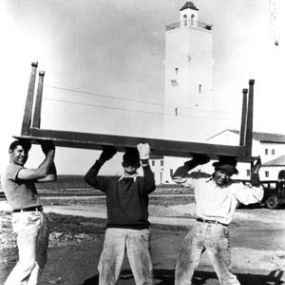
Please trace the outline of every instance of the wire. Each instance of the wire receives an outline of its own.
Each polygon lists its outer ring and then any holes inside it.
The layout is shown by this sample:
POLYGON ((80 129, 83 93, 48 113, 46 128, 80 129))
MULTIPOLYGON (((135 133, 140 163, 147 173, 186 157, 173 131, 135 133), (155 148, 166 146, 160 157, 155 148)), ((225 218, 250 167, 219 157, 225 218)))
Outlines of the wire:
POLYGON ((228 114, 232 114, 232 112, 212 110, 202 109, 197 110, 196 108, 187 107, 172 105, 167 105, 159 103, 154 102, 150 102, 132 99, 102 94, 79 90, 60 87, 49 85, 43 85, 46 87, 65 91, 74 93, 78 93, 99 97, 114 99, 119 100, 128 101, 143 104, 148 104, 158 106, 165 108, 165 107, 170 108, 176 108, 188 110, 193 110, 201 112, 216 113, 228 114))
POLYGON ((95 96, 100 97, 115 99, 120 100, 129 101, 139 103, 150 104, 154 105, 163 106, 163 104, 159 103, 143 101, 141 101, 133 99, 126 98, 113 96, 109 95, 105 95, 97 93, 90 92, 77 90, 73 89, 71 89, 60 87, 53 86, 49 85, 45 85, 46 87, 51 88, 57 89, 65 91, 73 92, 74 93, 78 93, 95 96))
MULTIPOLYGON (((61 102, 70 104, 81 105, 98 108, 110 109, 124 111, 128 111, 130 112, 154 114, 158 115, 176 117, 176 116, 173 114, 167 114, 160 112, 147 111, 139 110, 135 110, 123 108, 106 106, 102 105, 98 105, 87 103, 75 102, 64 100, 45 97, 44 100, 47 100, 61 102)), ((205 118, 201 116, 187 115, 179 115, 178 117, 182 117, 201 118, 205 118)), ((235 120, 234 118, 230 118, 226 119, 225 117, 220 118, 216 117, 214 117, 215 119, 230 120, 235 120)))
POLYGON ((164 115, 164 113, 154 112, 147 111, 135 110, 128 109, 115 107, 106 106, 102 105, 98 105, 86 103, 76 102, 69 101, 57 99, 49 98, 48 99, 47 97, 43 99, 47 99, 48 100, 62 102, 72 104, 81 105, 93 107, 100 108, 111 109, 127 111, 137 112, 148 113, 163 115, 164 115))

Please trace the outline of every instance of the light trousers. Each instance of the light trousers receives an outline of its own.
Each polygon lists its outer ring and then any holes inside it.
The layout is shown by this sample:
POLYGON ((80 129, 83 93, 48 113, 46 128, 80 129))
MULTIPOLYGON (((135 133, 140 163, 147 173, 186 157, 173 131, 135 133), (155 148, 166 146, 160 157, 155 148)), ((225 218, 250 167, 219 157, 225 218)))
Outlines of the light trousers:
POLYGON ((39 277, 42 272, 47 260, 47 253, 49 234, 48 221, 42 212, 38 211, 32 211, 30 212, 21 212, 12 214, 12 223, 13 231, 16 237, 19 255, 19 260, 6 280, 5 285, 36 285, 39 277))
POLYGON ((195 226, 189 232, 182 243, 182 247, 177 262, 175 274, 175 285, 192 285, 192 279, 195 269, 198 267, 201 255, 206 250, 207 250, 209 257, 217 275, 221 285, 241 285, 231 270, 231 258, 229 234, 228 227, 220 224, 213 224, 196 222, 195 226))
POLYGON ((107 228, 105 235, 104 247, 100 259, 98 267, 99 273, 99 285, 115 285, 119 279, 119 277, 125 253, 126 252, 136 285, 152 285, 152 264, 150 252, 150 233, 148 229, 139 230, 115 228, 107 228))

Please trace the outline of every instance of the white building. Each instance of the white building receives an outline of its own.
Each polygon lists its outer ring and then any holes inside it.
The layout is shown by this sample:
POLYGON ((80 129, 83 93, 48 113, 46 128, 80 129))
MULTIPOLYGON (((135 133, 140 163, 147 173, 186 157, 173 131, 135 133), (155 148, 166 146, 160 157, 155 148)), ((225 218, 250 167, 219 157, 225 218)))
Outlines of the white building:
MULTIPOLYGON (((213 37, 212 26, 199 21, 199 10, 193 3, 188 1, 180 10, 180 21, 176 23, 166 26, 165 41, 165 101, 164 130, 164 138, 168 140, 191 141, 199 141, 214 144, 239 145, 239 131, 233 130, 226 130, 209 138, 205 135, 212 129, 210 124, 212 123, 211 112, 203 112, 203 110, 212 110, 212 75, 213 53, 213 37)), ((285 161, 277 158, 285 154, 285 135, 269 134, 253 132, 253 156, 260 156, 263 164, 260 173, 263 180, 277 179, 279 173, 284 167, 285 161), (279 166, 275 165, 277 163, 274 159, 278 159, 279 166)), ((175 169, 184 163, 187 158, 155 157, 151 162, 157 184, 168 183, 172 183, 171 177, 175 169)), ((250 163, 238 164, 239 174, 236 178, 244 179, 248 179, 250 175, 250 163)), ((206 166, 202 166, 197 168, 203 170, 214 171, 210 163, 206 166)), ((189 160, 191 156, 189 153, 189 160)))
MULTIPOLYGON (((285 177, 285 135, 271 133, 253 132, 252 153, 253 157, 260 156, 262 164, 260 171, 260 176, 261 180, 277 180, 280 175, 283 175, 283 180, 285 177)), ((183 164, 188 158, 172 159, 165 157, 164 160, 161 158, 151 161, 155 174, 157 184, 166 183, 172 183, 171 176, 177 167, 183 164), (168 166, 165 164, 168 163, 168 166)), ((207 142, 212 144, 229 145, 238 145, 240 136, 237 130, 227 129, 207 139, 207 142)), ((239 174, 234 176, 235 179, 250 179, 250 163, 238 163, 239 174)), ((197 167, 196 170, 206 171, 210 173, 214 170, 211 163, 206 165, 197 167)))
POLYGON ((180 10, 180 22, 166 26, 165 41, 165 89, 164 102, 165 106, 164 127, 164 135, 165 139, 174 140, 190 141, 204 139, 201 129, 202 123, 211 121, 204 114, 201 117, 201 111, 207 109, 212 109, 212 79, 213 47, 213 36, 210 25, 199 22, 199 13, 197 7, 191 2, 187 2, 180 10))
MULTIPOLYGON (((210 128, 211 119, 203 111, 212 109, 212 75, 213 53, 213 37, 211 25, 206 24, 199 21, 199 10, 193 3, 188 1, 179 11, 179 22, 166 26, 165 39, 165 88, 164 103, 165 107, 164 116, 164 138, 168 140, 191 141, 199 141, 205 140, 206 127, 210 128), (205 130, 201 129, 201 125, 205 130)), ((155 159, 151 162, 156 178, 157 184, 171 182, 171 177, 173 170, 179 166, 185 159, 165 157, 155 159)))
MULTIPOLYGON (((285 135, 271 133, 253 132, 252 151, 252 156, 260 156, 262 164, 263 165, 260 171, 260 176, 262 180, 274 180, 278 179, 279 172, 285 169, 285 135)), ((239 145, 239 131, 227 129, 211 137, 207 140, 209 143, 225 145, 239 145)), ((250 176, 250 167, 249 163, 239 163, 238 167, 239 169, 239 173, 238 178, 244 179, 248 179, 250 176)))
POLYGON ((274 180, 278 179, 283 180, 285 180, 285 154, 267 162, 263 165, 264 175, 266 177, 265 180, 272 180, 269 178, 273 177, 274 180))

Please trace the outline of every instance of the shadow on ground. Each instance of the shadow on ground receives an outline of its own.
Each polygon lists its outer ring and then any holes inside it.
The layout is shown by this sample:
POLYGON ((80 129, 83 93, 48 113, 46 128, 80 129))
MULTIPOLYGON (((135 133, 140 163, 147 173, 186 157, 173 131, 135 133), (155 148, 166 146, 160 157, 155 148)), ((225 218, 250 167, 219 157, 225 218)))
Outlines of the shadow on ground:
MULTIPOLYGON (((284 273, 283 271, 272 271, 269 275, 265 276, 266 275, 246 274, 237 274, 238 279, 242 285, 281 285, 285 284, 281 279, 284 273)), ((174 270, 167 270, 161 269, 159 270, 154 270, 155 285, 174 285, 174 270)), ((193 285, 215 284, 219 284, 215 273, 211 272, 205 272, 197 271, 194 276, 193 285)), ((121 273, 119 284, 127 284, 131 285, 135 284, 134 281, 131 270, 123 270, 121 273)), ((80 285, 98 285, 98 275, 90 278, 80 285)))

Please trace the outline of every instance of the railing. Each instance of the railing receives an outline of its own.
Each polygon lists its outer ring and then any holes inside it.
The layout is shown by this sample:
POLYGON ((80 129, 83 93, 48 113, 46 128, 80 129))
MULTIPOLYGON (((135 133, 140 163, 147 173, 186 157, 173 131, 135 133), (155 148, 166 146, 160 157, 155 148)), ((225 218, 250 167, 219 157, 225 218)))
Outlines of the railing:
POLYGON ((175 29, 182 27, 196 27, 208 30, 212 30, 212 25, 207 24, 203 22, 193 21, 191 20, 187 20, 189 21, 183 21, 171 24, 166 26, 166 31, 172 30, 175 29))

